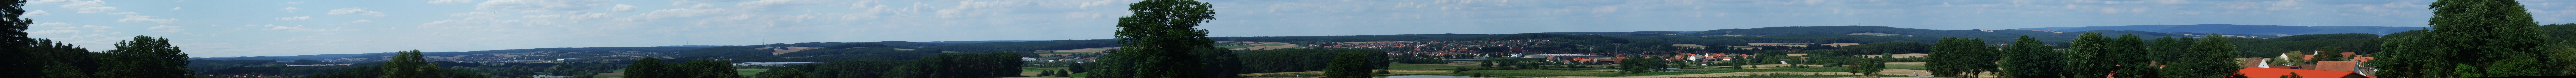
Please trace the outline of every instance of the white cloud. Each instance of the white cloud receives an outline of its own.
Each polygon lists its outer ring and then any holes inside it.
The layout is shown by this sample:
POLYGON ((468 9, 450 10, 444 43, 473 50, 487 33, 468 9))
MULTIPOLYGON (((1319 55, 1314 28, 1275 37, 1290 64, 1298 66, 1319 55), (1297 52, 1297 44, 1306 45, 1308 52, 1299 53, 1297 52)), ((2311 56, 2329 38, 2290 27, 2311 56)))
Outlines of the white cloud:
POLYGON ((742 1, 740 0, 670 0, 673 1, 671 5, 681 5, 691 3, 702 3, 721 2, 731 2, 742 1))
POLYGON ((473 2, 473 0, 430 0, 432 1, 427 1, 427 3, 432 4, 451 4, 462 3, 466 3, 473 2))
POLYGON ((171 9, 169 10, 180 10, 183 8, 181 7, 175 7, 171 9))
MULTIPOLYGON (((115 10, 118 8, 114 7, 104 6, 105 2, 96 0, 88 1, 73 1, 62 1, 70 4, 64 4, 59 7, 72 9, 78 11, 75 13, 95 13, 102 12, 110 10, 115 10)), ((38 2, 44 2, 43 0, 38 2)))
POLYGON ((119 13, 109 13, 107 14, 116 15, 123 15, 138 14, 135 12, 121 12, 119 13))
POLYGON ((79 33, 82 31, 74 30, 42 30, 38 31, 28 32, 29 34, 34 35, 42 35, 61 34, 72 34, 79 33))
POLYGON ((49 23, 44 23, 34 24, 34 26, 48 26, 65 25, 72 25, 69 23, 55 22, 51 22, 49 23))
POLYGON ((174 23, 174 21, 178 21, 174 18, 168 19, 153 19, 149 18, 154 16, 151 16, 131 15, 127 15, 126 18, 120 19, 119 18, 118 22, 147 22, 168 23, 174 23))
POLYGON ((506 11, 520 11, 524 12, 531 11, 577 11, 589 9, 594 6, 603 6, 613 1, 605 0, 492 0, 477 4, 476 9, 479 10, 506 11))
POLYGON ((675 17, 689 17, 708 16, 722 14, 729 14, 730 10, 720 8, 702 9, 688 9, 684 8, 682 9, 672 9, 656 10, 648 13, 640 14, 636 16, 644 16, 644 19, 657 19, 675 17))
POLYGON ((50 15, 50 13, 46 11, 42 10, 29 10, 26 14, 22 14, 22 16, 40 15, 50 15))
POLYGON ((626 12, 631 11, 636 7, 634 6, 622 4, 617 4, 615 5, 609 9, 612 12, 626 12))
POLYGON ((79 29, 83 28, 96 29, 106 29, 113 28, 115 27, 105 26, 88 25, 84 25, 82 26, 74 26, 56 27, 52 27, 55 29, 79 29))
POLYGON ((375 21, 367 20, 361 19, 363 20, 358 20, 350 22, 348 23, 366 23, 373 22, 375 21))
MULTIPOLYGON (((761 0, 757 1, 754 1, 737 3, 735 6, 744 10, 769 11, 775 11, 782 10, 791 9, 795 7, 799 7, 809 5, 819 5, 826 2, 819 1, 813 0, 761 0)), ((971 3, 975 1, 965 1, 968 3, 971 3)))
POLYGON ((300 16, 298 17, 287 17, 275 18, 278 20, 308 20, 312 18, 308 16, 300 16))
POLYGON ((156 26, 147 28, 149 30, 155 30, 166 29, 170 29, 181 28, 177 26, 162 25, 158 25, 160 26, 156 26))
POLYGON ((282 8, 277 10, 286 10, 288 12, 296 12, 293 10, 300 10, 299 8, 293 7, 285 7, 287 8, 282 8))
POLYGON ((330 31, 334 29, 324 29, 306 28, 302 28, 303 26, 298 25, 300 26, 291 26, 293 27, 287 26, 266 26, 270 28, 261 30, 277 30, 287 31, 308 32, 315 32, 330 31))
POLYGON ((371 11, 363 10, 365 8, 344 8, 342 9, 337 9, 331 10, 331 11, 327 13, 331 15, 354 14, 376 16, 382 17, 380 16, 385 16, 384 13, 375 11, 371 11))
POLYGON ((182 27, 177 26, 161 25, 159 26, 158 26, 147 28, 149 30, 163 30, 161 31, 154 31, 157 32, 178 32, 186 29, 178 29, 182 27))

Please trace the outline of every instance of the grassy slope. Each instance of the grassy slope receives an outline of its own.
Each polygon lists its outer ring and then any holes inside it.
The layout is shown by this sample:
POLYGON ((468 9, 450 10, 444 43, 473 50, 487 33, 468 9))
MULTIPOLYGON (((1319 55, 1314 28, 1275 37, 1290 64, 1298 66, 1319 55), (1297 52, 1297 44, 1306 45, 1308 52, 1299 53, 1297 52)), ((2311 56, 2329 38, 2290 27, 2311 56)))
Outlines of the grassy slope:
POLYGON ((1848 68, 1840 67, 1816 67, 1814 68, 1792 68, 1770 69, 1744 69, 1740 70, 1730 69, 1720 69, 1700 71, 1669 72, 1653 72, 1649 73, 1627 74, 1620 74, 1600 75, 1596 75, 1604 77, 1629 76, 1644 76, 1667 75, 1697 74, 1720 73, 1745 72, 1814 72, 1849 72, 1848 68))
POLYGON ((1894 75, 1776 75, 1772 76, 1735 76, 1713 77, 1676 77, 1679 78, 1835 78, 1854 77, 1866 76, 1889 77, 1908 77, 1910 76, 1894 75))
POLYGON ((1465 73, 1482 73, 1488 75, 1521 76, 1543 77, 1566 76, 1587 76, 1608 77, 1631 76, 1645 76, 1668 75, 1697 74, 1720 73, 1745 72, 1762 72, 1773 71, 1796 72, 1847 72, 1848 70, 1842 67, 1820 67, 1816 68, 1794 68, 1772 69, 1744 69, 1740 70, 1730 69, 1720 69, 1701 71, 1667 72, 1638 73, 1636 74, 1619 74, 1615 72, 1597 72, 1575 71, 1553 70, 1479 70, 1464 72, 1465 73))
POLYGON ((1258 46, 1260 45, 1239 45, 1237 46, 1216 46, 1219 47, 1231 49, 1238 48, 1242 48, 1258 46))
POLYGON ((1394 70, 1432 70, 1449 69, 1453 69, 1457 67, 1475 67, 1473 66, 1454 66, 1442 65, 1420 64, 1403 64, 1397 63, 1399 64, 1391 64, 1389 65, 1389 69, 1394 70))
POLYGON ((743 76, 753 76, 757 75, 762 72, 769 70, 770 69, 736 69, 735 71, 739 72, 737 73, 743 76))
POLYGON ((1565 76, 1590 76, 1605 75, 1616 74, 1616 72, 1587 72, 1575 71, 1553 70, 1472 70, 1474 71, 1461 72, 1472 74, 1480 73, 1486 75, 1520 76, 1544 77, 1565 76))

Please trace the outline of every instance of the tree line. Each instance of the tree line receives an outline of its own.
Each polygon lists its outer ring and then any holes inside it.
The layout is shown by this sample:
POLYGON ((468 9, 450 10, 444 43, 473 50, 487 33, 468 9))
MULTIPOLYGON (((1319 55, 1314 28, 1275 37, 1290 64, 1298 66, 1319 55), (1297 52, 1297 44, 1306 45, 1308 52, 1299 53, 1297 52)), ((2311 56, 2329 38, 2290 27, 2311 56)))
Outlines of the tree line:
POLYGON ((2412 35, 2390 35, 2381 38, 2390 38, 2380 45, 2385 52, 2375 54, 2377 59, 2363 64, 2379 71, 2371 74, 2381 77, 2404 78, 2492 77, 2568 75, 2576 71, 2569 71, 2572 67, 2564 64, 2576 63, 2576 59, 2567 58, 2576 54, 2576 49, 2565 33, 2569 30, 2552 30, 2545 31, 2541 28, 2567 29, 2563 27, 2544 27, 2530 19, 2534 18, 2517 1, 2505 0, 2440 0, 2428 5, 2435 15, 2429 21, 2431 30, 2415 30, 2400 33, 2412 35))
POLYGON ((2204 36, 2212 39, 2202 40, 2191 38, 2180 38, 2168 37, 2156 39, 2151 43, 2134 35, 2123 35, 2119 37, 2106 37, 2097 32, 2087 32, 2079 35, 2062 50, 2057 50, 2031 37, 2022 37, 2009 44, 1984 44, 1986 40, 1971 38, 1945 38, 1932 45, 1931 55, 1928 59, 1926 69, 1938 77, 1951 77, 1974 78, 1985 73, 1993 73, 2003 77, 2026 78, 2072 77, 2081 78, 2106 77, 2139 78, 2197 78, 2242 77, 2233 73, 2239 68, 2234 57, 2237 53, 2236 46, 2227 43, 2229 39, 2215 34, 2204 36))
MULTIPOLYGON (((801 77, 824 78, 978 78, 1001 77, 1012 77, 1019 76, 1020 68, 1026 63, 1019 60, 1018 53, 1003 52, 999 53, 976 53, 930 56, 916 60, 902 61, 847 61, 827 62, 819 64, 804 64, 773 68, 768 72, 757 75, 764 78, 773 77, 801 77), (791 70, 796 72, 781 72, 791 70)), ((631 71, 639 66, 629 66, 631 71)), ((638 73, 630 71, 626 73, 634 74, 638 73)), ((727 67, 725 71, 731 71, 727 67)), ((702 70, 690 70, 694 71, 704 71, 702 70)))

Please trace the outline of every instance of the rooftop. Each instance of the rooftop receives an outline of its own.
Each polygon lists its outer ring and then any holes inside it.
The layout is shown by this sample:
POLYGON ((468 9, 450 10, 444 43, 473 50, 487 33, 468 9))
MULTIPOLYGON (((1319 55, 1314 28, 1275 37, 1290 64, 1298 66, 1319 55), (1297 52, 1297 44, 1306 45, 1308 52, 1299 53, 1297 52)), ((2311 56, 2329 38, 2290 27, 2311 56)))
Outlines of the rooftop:
POLYGON ((2374 77, 2362 76, 2357 73, 2348 71, 2338 71, 2316 70, 2287 69, 2282 68, 2259 68, 2247 67, 2238 71, 2246 76, 2258 78, 2263 77, 2277 77, 2291 74, 2292 73, 2296 73, 2301 76, 2307 78, 2376 78, 2374 77))
POLYGON ((1523 55, 1526 56, 1601 56, 1599 55, 1592 55, 1574 54, 1538 54, 1536 55, 1523 55))

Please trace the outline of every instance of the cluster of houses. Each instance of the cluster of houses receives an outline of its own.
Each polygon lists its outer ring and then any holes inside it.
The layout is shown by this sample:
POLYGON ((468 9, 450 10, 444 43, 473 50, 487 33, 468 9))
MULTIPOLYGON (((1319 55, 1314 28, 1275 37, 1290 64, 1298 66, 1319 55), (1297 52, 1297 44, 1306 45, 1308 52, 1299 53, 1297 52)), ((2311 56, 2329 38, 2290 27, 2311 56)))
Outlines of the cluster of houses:
POLYGON ((2362 64, 2376 58, 2372 57, 2358 57, 2354 52, 2345 52, 2333 53, 2344 56, 2351 61, 2310 61, 2310 59, 2315 58, 2316 54, 2322 54, 2328 52, 2320 51, 2311 51, 2308 53, 2284 53, 2278 56, 2280 58, 2239 58, 2245 68, 2238 71, 2250 77, 2274 77, 2288 75, 2292 73, 2296 73, 2301 76, 2312 78, 2377 78, 2368 74, 2376 71, 2362 64), (2285 61, 2306 62, 2310 64, 2275 64, 2276 61, 2285 61), (2301 58, 2289 58, 2291 57, 2303 57, 2301 58))
MULTIPOLYGON (((1618 62, 1622 59, 1629 59, 1629 57, 1617 57, 1601 55, 1571 54, 1530 54, 1526 55, 1522 54, 1507 54, 1511 57, 1528 58, 1541 58, 1553 62, 1584 63, 1614 63, 1618 62)), ((1735 61, 1732 59, 1741 58, 1747 58, 1753 55, 1748 54, 1733 53, 1701 53, 1697 54, 1681 54, 1665 56, 1640 56, 1643 57, 1658 57, 1662 60, 1680 60, 1703 61, 1735 61)))

